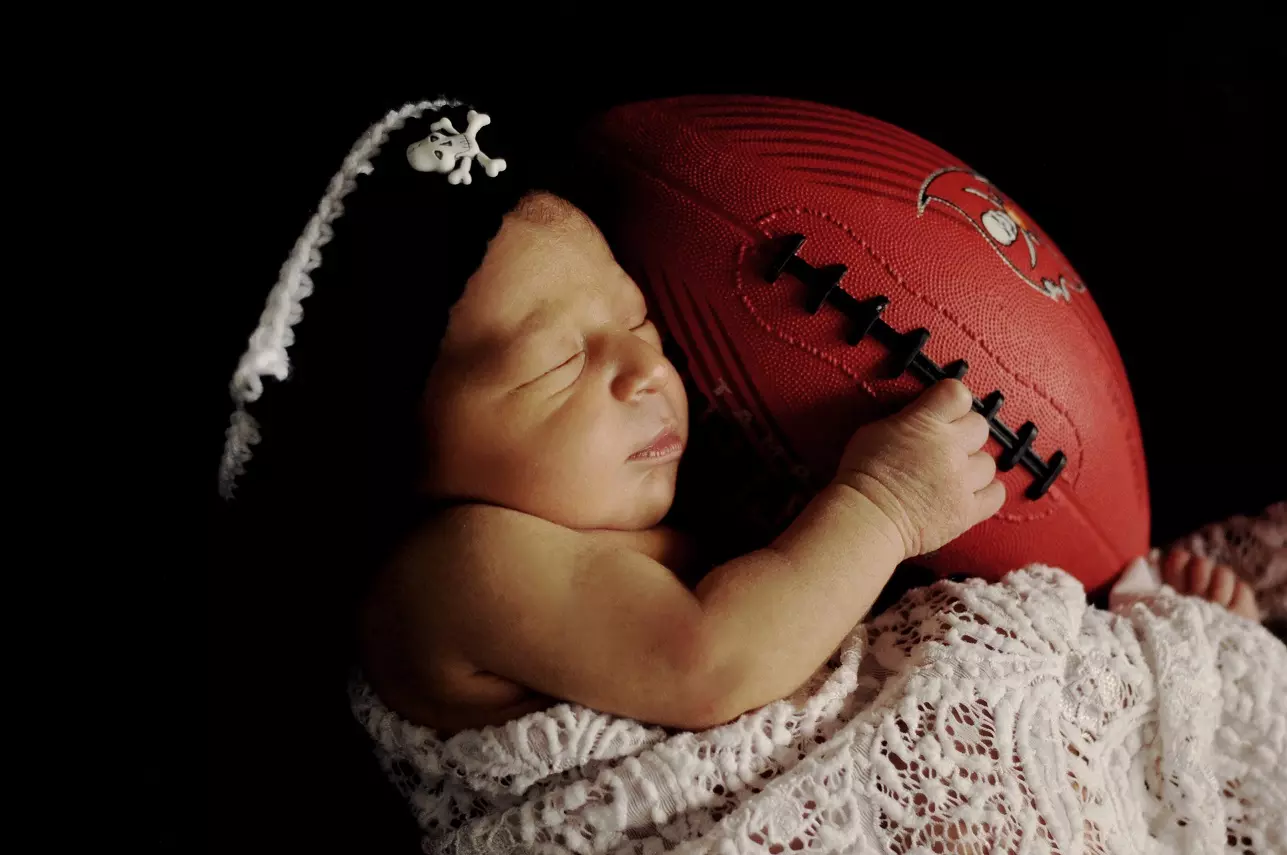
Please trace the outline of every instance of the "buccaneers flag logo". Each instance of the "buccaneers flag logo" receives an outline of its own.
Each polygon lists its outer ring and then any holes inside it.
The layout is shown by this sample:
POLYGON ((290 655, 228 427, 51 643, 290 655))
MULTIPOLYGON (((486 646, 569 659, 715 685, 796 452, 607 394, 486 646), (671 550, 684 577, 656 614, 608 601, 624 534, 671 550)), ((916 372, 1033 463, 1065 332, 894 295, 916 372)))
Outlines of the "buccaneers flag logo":
POLYGON ((983 176, 962 167, 947 167, 931 172, 922 185, 918 200, 917 216, 921 216, 931 202, 940 203, 958 212, 979 231, 1006 264, 1029 286, 1055 300, 1070 302, 1072 292, 1082 293, 1086 290, 1060 252, 1032 220, 983 176))

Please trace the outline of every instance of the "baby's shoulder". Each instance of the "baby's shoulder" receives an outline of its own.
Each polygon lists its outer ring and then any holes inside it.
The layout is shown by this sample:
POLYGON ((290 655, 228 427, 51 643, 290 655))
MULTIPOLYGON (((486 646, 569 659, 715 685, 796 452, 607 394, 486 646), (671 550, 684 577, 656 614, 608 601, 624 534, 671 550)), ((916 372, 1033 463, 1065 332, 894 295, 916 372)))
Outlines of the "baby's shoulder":
POLYGON ((646 555, 684 578, 710 568, 693 539, 665 525, 638 531, 573 529, 527 513, 497 505, 474 503, 455 505, 428 516, 399 549, 383 574, 397 604, 447 602, 452 592, 482 584, 502 584, 511 573, 521 573, 530 581, 548 575, 556 579, 560 572, 576 566, 588 553, 610 549, 626 549, 646 555), (421 596, 409 599, 404 594, 413 590, 421 596))
POLYGON ((448 654, 453 644, 452 632, 486 616, 468 613, 472 599, 464 593, 479 586, 504 590, 510 574, 529 571, 547 549, 551 538, 558 539, 562 536, 531 516, 493 505, 461 504, 427 514, 407 535, 375 577, 361 608, 361 634, 368 656, 405 657, 410 650, 448 654))
MULTIPOLYGON (((403 543, 378 576, 362 608, 359 630, 359 651, 366 679, 387 704, 415 722, 448 731, 503 722, 516 715, 517 705, 532 700, 522 686, 483 671, 470 653, 471 637, 495 627, 495 620, 485 607, 486 597, 475 596, 480 587, 500 592, 510 591, 524 568, 516 561, 521 546, 531 540, 522 533, 523 523, 511 513, 488 506, 469 506, 427 516, 403 543)), ((545 707, 537 701, 532 710, 545 707)))
POLYGON ((509 572, 530 572, 532 565, 547 561, 565 561, 571 559, 587 542, 584 534, 533 515, 501 506, 479 503, 451 505, 426 517, 395 553, 385 572, 392 578, 415 579, 422 590, 444 585, 453 586, 461 581, 462 575, 476 576, 479 572, 504 575, 509 572))

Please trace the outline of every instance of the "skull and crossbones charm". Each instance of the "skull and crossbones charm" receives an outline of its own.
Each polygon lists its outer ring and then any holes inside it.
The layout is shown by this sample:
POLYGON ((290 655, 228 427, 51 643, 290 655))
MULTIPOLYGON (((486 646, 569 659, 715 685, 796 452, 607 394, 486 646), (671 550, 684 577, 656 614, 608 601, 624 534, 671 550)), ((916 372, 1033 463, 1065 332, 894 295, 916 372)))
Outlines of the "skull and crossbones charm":
POLYGON ((500 158, 492 159, 482 152, 476 140, 477 132, 491 122, 490 116, 471 110, 467 113, 468 126, 463 133, 457 132, 448 118, 441 118, 430 125, 430 136, 409 146, 406 153, 410 165, 417 171, 447 173, 449 184, 471 184, 470 167, 475 158, 490 177, 495 177, 506 168, 506 161, 500 158))

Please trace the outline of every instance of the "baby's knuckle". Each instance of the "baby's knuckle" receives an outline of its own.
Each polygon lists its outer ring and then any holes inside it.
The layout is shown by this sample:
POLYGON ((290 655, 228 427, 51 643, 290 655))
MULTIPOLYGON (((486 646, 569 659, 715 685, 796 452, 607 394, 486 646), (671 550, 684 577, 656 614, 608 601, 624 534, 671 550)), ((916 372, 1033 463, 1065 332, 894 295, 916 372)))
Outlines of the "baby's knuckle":
POLYGON ((968 391, 964 383, 958 379, 954 378, 945 378, 941 383, 941 387, 946 393, 950 393, 953 397, 959 399, 962 393, 968 391))
POLYGON ((986 441, 988 430, 987 420, 979 413, 972 411, 964 416, 960 422, 961 429, 974 444, 979 444, 986 441))
POLYGON ((974 400, 973 394, 967 386, 960 381, 956 381, 959 390, 960 406, 967 408, 972 407, 974 400))

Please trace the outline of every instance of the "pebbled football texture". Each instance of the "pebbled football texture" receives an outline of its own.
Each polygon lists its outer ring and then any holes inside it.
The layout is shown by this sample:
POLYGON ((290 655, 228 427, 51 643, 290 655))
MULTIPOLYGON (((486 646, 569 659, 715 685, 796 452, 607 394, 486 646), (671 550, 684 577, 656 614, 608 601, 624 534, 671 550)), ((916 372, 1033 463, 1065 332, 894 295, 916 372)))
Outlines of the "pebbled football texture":
POLYGON ((993 426, 987 449, 998 458, 1009 497, 999 514, 918 562, 938 572, 992 578, 1034 561, 1064 568, 1095 591, 1148 547, 1149 507, 1144 457, 1134 402, 1118 351, 1090 292, 1050 238, 1012 199, 948 152, 892 125, 832 106, 766 97, 700 95, 619 106, 600 117, 582 139, 601 190, 627 202, 605 227, 619 261, 642 287, 691 391, 690 416, 695 431, 711 416, 736 429, 724 444, 748 481, 728 484, 728 504, 766 538, 782 531, 807 500, 832 479, 847 440, 860 425, 896 411, 941 376, 960 376, 993 426))

